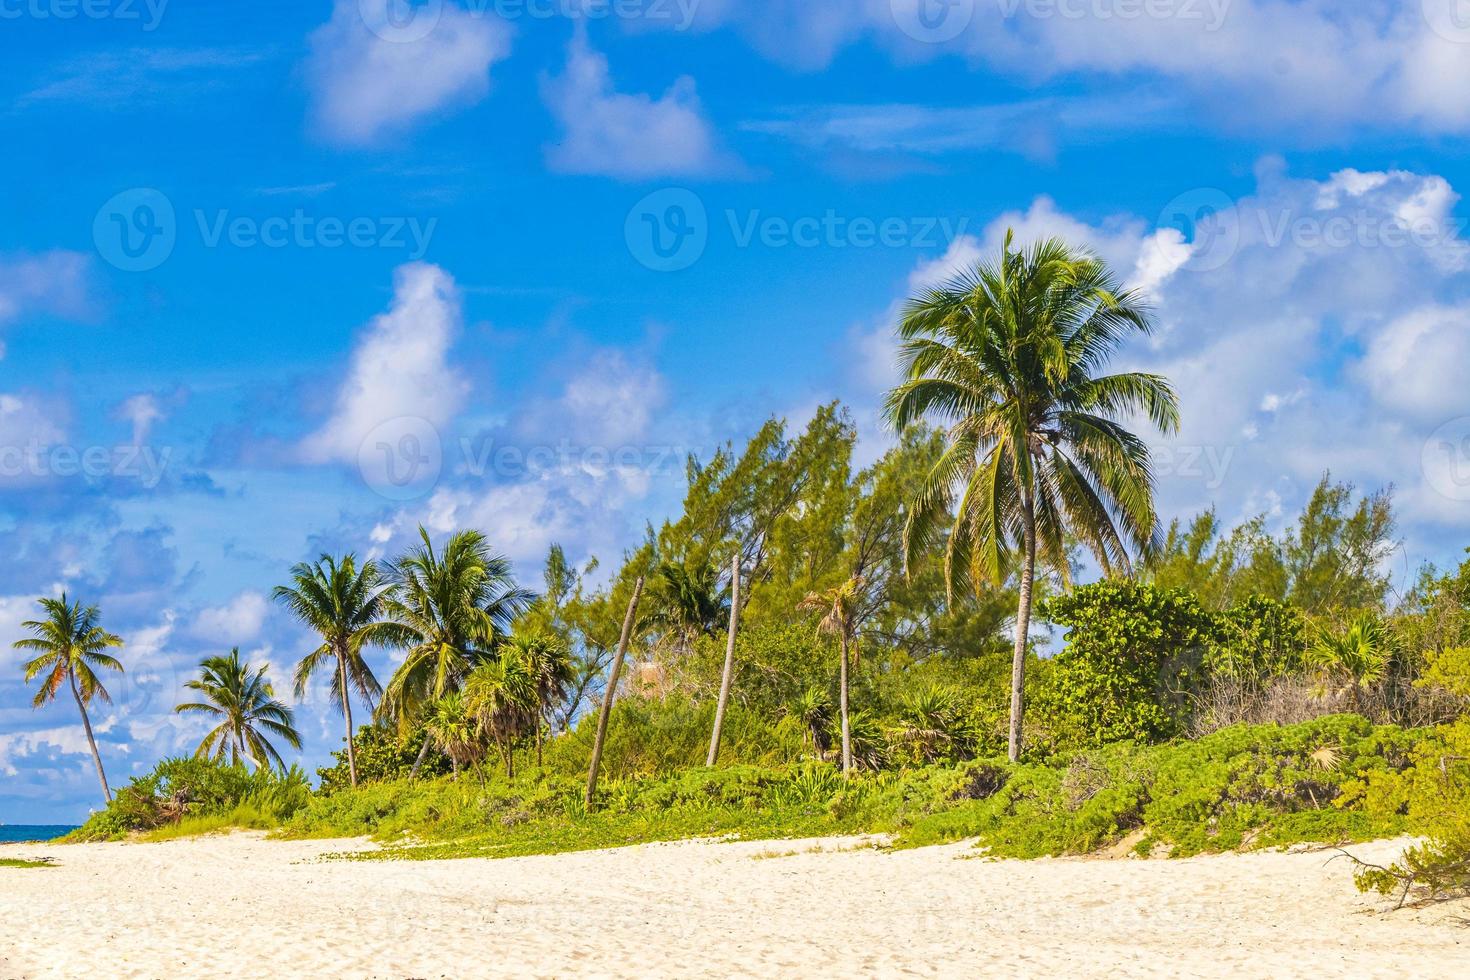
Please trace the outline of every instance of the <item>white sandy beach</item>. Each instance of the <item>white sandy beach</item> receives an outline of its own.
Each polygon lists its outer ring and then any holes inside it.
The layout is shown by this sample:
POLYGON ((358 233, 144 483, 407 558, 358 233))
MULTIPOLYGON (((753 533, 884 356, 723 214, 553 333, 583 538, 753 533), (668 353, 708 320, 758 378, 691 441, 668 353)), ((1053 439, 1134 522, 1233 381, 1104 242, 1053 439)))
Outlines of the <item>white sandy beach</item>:
MULTIPOLYGON (((1346 863, 1327 852, 1230 855, 1175 861, 1104 860, 984 861, 963 845, 904 851, 845 850, 853 841, 725 843, 690 842, 536 858, 434 862, 322 861, 322 855, 372 846, 361 842, 279 842, 240 834, 168 843, 0 847, 0 857, 53 857, 57 867, 0 870, 0 977, 150 977, 821 976, 1334 976, 1410 978, 1465 976, 1470 963, 1470 907, 1458 902, 1386 913, 1387 903, 1355 892, 1346 863)), ((1384 843, 1358 848, 1366 856, 1385 859, 1400 845, 1384 843)))

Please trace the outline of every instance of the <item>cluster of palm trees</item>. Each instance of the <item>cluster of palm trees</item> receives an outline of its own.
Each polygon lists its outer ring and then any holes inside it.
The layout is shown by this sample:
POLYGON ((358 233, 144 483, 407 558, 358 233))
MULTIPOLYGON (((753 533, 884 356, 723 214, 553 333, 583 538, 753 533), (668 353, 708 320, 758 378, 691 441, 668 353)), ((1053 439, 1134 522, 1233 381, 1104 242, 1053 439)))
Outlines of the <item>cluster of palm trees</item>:
MULTIPOLYGON (((302 700, 314 678, 329 672, 332 699, 344 717, 349 775, 354 786, 358 777, 353 740, 353 696, 363 702, 374 719, 405 732, 421 727, 427 732, 418 760, 436 745, 456 766, 479 761, 493 743, 513 774, 515 743, 534 739, 538 758, 549 717, 566 695, 574 676, 569 651, 558 638, 540 631, 512 633, 512 624, 529 607, 535 596, 515 586, 506 558, 493 554, 480 531, 459 531, 437 550, 421 528, 421 543, 390 565, 326 555, 291 569, 291 583, 274 589, 274 598, 322 641, 295 665, 294 694, 302 700), (373 646, 402 649, 405 657, 384 688, 363 654, 373 646)), ((203 714, 216 723, 198 745, 197 756, 285 769, 276 741, 301 748, 292 708, 279 699, 268 676, 269 665, 246 662, 237 647, 226 656, 208 657, 199 664, 199 676, 183 685, 197 697, 174 708, 177 714, 203 714)), ((97 671, 123 671, 122 664, 106 651, 124 645, 121 638, 102 629, 98 609, 62 597, 39 600, 46 617, 22 624, 31 634, 14 645, 37 655, 23 666, 27 682, 42 678, 33 703, 40 707, 69 687, 77 704, 105 797, 112 799, 87 709, 94 700, 111 701, 97 671)))
MULTIPOLYGON (((1012 677, 1010 757, 1021 752, 1025 660, 1034 580, 1039 566, 1066 581, 1071 544, 1080 542, 1110 574, 1153 546, 1158 532, 1149 449, 1127 426, 1137 416, 1168 433, 1178 428, 1178 401, 1165 379, 1145 372, 1100 373, 1125 339, 1152 329, 1141 296, 1123 289, 1101 261, 1056 239, 1015 250, 1009 233, 998 256, 911 300, 898 326, 905 379, 887 395, 886 416, 895 429, 938 421, 945 426, 946 448, 906 510, 904 564, 920 553, 940 552, 951 591, 963 584, 977 591, 1016 575, 1020 584, 1012 677)), ((323 640, 296 668, 297 695, 317 673, 330 669, 332 690, 346 721, 349 771, 356 784, 351 702, 354 691, 379 721, 428 730, 419 758, 436 742, 457 766, 477 760, 493 742, 511 771, 513 744, 531 732, 539 740, 549 707, 565 692, 567 651, 549 636, 512 637, 510 628, 532 597, 514 586, 506 560, 491 554, 480 532, 460 532, 437 552, 421 529, 422 544, 388 566, 327 557, 297 567, 274 596, 323 640), (400 648, 406 658, 383 689, 362 656, 373 644, 400 648)), ((263 674, 232 657, 205 662, 197 688, 205 701, 179 708, 223 716, 200 750, 264 762, 278 758, 265 735, 294 733, 288 710, 276 700, 263 674)), ((104 650, 122 642, 96 625, 96 609, 66 604, 65 596, 47 603, 48 620, 26 624, 36 635, 20 643, 42 654, 26 666, 27 679, 45 675, 38 705, 69 684, 91 738, 85 704, 106 694, 93 668, 121 669, 104 650)), ((850 582, 806 600, 841 649, 840 711, 844 770, 854 765, 846 673, 860 623, 861 569, 850 582)), ((663 575, 681 645, 717 628, 724 612, 713 567, 663 575)), ((600 733, 615 689, 621 650, 609 679, 600 733)))

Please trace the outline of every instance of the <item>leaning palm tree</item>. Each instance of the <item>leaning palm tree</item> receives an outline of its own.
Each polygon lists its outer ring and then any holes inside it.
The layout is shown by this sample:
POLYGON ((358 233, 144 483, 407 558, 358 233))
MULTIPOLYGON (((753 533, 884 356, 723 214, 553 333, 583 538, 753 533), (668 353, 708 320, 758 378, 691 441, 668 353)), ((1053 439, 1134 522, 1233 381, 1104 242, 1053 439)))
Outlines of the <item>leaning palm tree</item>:
POLYGON ((1164 433, 1178 431, 1178 403, 1164 378, 1147 373, 1099 373, 1129 335, 1150 333, 1152 323, 1137 293, 1122 290, 1100 260, 1055 239, 1014 251, 1009 232, 998 258, 959 275, 907 303, 899 327, 905 381, 887 394, 886 417, 899 430, 931 417, 948 424, 946 445, 912 502, 903 537, 906 566, 921 552, 943 545, 946 584, 952 598, 957 580, 965 579, 978 593, 984 582, 999 584, 1019 565, 1019 595, 1013 662, 1009 756, 1017 760, 1021 748, 1025 659, 1037 560, 1067 581, 1067 540, 1070 535, 1090 549, 1106 574, 1130 568, 1129 552, 1149 553, 1159 527, 1153 503, 1153 474, 1148 447, 1124 423, 1140 414, 1164 433))
POLYGON ((267 678, 268 664, 257 667, 242 661, 238 647, 227 656, 210 657, 200 662, 200 677, 186 682, 184 687, 201 695, 201 701, 178 704, 174 712, 181 714, 202 713, 218 719, 219 723, 205 735, 196 751, 196 757, 222 760, 228 751, 232 765, 239 765, 243 758, 257 768, 274 767, 286 771, 286 764, 267 735, 278 737, 299 751, 302 744, 291 709, 275 697, 273 686, 267 678))
POLYGON ((299 661, 294 676, 295 696, 301 700, 313 675, 330 665, 332 673, 331 692, 345 719, 348 766, 351 786, 357 785, 353 722, 350 693, 354 689, 372 711, 382 689, 362 654, 366 644, 387 642, 390 633, 380 616, 387 587, 376 566, 371 560, 359 568, 351 553, 339 560, 324 554, 314 564, 300 563, 292 568, 292 585, 276 587, 273 597, 322 638, 322 644, 299 661))
POLYGON ((1392 659, 1390 636, 1382 620, 1372 613, 1362 613, 1340 634, 1321 628, 1316 642, 1307 652, 1308 663, 1344 674, 1348 679, 1347 689, 1351 691, 1355 713, 1362 713, 1362 692, 1381 682, 1387 673, 1392 659))
POLYGON ((104 651, 124 645, 121 638, 102 629, 99 624, 100 614, 96 606, 83 607, 79 602, 69 604, 65 592, 58 598, 43 598, 39 600, 47 618, 23 622, 21 626, 35 635, 14 642, 13 648, 39 654, 23 665, 27 685, 38 676, 43 678, 40 689, 33 699, 34 708, 53 701, 63 685, 69 686, 78 708, 105 799, 111 801, 110 791, 86 707, 96 697, 109 704, 111 698, 93 668, 103 668, 122 672, 121 663, 104 651))
POLYGON ((839 707, 841 734, 842 770, 845 776, 850 776, 853 764, 852 740, 849 713, 849 660, 857 629, 857 617, 862 599, 862 578, 854 577, 839 585, 820 592, 812 592, 798 604, 800 609, 822 613, 817 629, 819 633, 837 637, 840 651, 839 686, 839 707))
MULTIPOLYGON (((437 552, 424 529, 420 527, 421 544, 399 559, 393 569, 394 587, 384 598, 383 611, 389 623, 378 635, 407 651, 405 660, 390 679, 378 709, 380 719, 394 721, 403 733, 422 717, 427 705, 460 688, 473 668, 488 661, 516 617, 526 610, 535 595, 514 585, 507 559, 493 554, 481 532, 469 530, 455 533, 437 552)), ((430 743, 426 740, 420 754, 420 763, 430 743)))

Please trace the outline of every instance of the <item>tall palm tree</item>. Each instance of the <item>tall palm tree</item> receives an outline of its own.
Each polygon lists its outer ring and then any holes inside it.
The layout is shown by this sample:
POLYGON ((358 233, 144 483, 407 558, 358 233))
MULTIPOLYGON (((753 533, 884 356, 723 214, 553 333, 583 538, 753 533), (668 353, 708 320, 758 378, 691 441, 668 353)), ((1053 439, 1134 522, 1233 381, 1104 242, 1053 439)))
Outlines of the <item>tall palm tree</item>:
POLYGON ((853 763, 852 741, 849 711, 849 660, 858 625, 857 618, 862 599, 862 578, 854 577, 830 589, 811 593, 799 603, 799 609, 823 613, 818 624, 818 633, 834 636, 838 640, 840 652, 839 687, 839 708, 841 732, 842 770, 845 776, 850 776, 853 763))
POLYGON ((1348 677, 1355 712, 1362 713, 1362 692, 1383 680, 1387 673, 1392 659, 1391 638, 1382 620, 1372 613, 1363 613, 1353 620, 1343 632, 1335 633, 1324 628, 1319 630, 1317 641, 1307 652, 1307 659, 1312 664, 1342 673, 1348 677))
POLYGON ((292 585, 275 587, 273 597, 322 638, 322 644, 303 658, 296 667, 294 678, 295 697, 301 700, 313 675, 330 664, 332 671, 332 694, 344 716, 350 781, 354 788, 357 784, 350 691, 355 690, 371 710, 382 693, 380 685, 363 656, 363 647, 374 642, 387 643, 390 631, 380 617, 387 585, 373 561, 358 567, 354 555, 348 554, 339 560, 324 554, 313 564, 301 562, 291 569, 292 585))
POLYGON ((1067 534, 1087 545, 1106 573, 1129 569, 1129 549, 1145 554, 1153 547, 1158 524, 1153 502, 1153 474, 1148 446, 1123 424, 1139 414, 1165 433, 1178 431, 1178 402, 1164 378, 1148 373, 1099 373, 1127 337, 1152 331, 1148 313, 1136 292, 1124 291, 1101 261, 1054 238, 1017 251, 1008 232, 1000 255, 909 301, 899 323, 905 381, 887 394, 886 417, 899 430, 933 416, 947 424, 946 446, 912 502, 904 533, 905 559, 943 542, 946 582, 952 596, 957 578, 966 578, 977 592, 985 580, 998 584, 1019 563, 1020 583, 1013 663, 1009 755, 1015 761, 1021 750, 1025 658, 1037 559, 1067 580, 1067 534))
POLYGON ((460 688, 473 668, 492 659, 494 649, 511 628, 512 621, 529 606, 535 595, 515 586, 507 559, 492 553, 482 533, 468 529, 454 534, 438 552, 421 526, 421 544, 394 563, 394 588, 384 597, 383 612, 389 623, 378 635, 407 651, 405 660, 390 679, 378 709, 378 717, 396 722, 403 732, 421 717, 427 705, 460 688))
POLYGON ((501 658, 516 658, 525 664, 531 676, 534 701, 534 718, 537 764, 542 765, 542 730, 550 711, 565 700, 576 675, 568 647, 560 638, 548 633, 537 631, 514 634, 501 649, 501 658))
POLYGON ((266 677, 268 665, 257 667, 242 661, 238 647, 228 655, 207 658, 200 663, 200 677, 185 683, 185 687, 201 694, 202 701, 177 704, 175 713, 203 713, 219 719, 219 724, 205 735, 196 752, 196 757, 221 759, 228 753, 234 766, 244 758, 257 768, 274 766, 284 771, 287 766, 267 735, 278 737, 299 751, 302 746, 290 707, 275 697, 273 686, 266 677))
POLYGON ((98 607, 67 602, 67 596, 64 592, 60 598, 42 598, 38 600, 46 615, 44 619, 23 622, 21 626, 35 635, 14 642, 14 649, 38 653, 22 667, 27 685, 38 676, 44 677, 41 686, 33 700, 33 708, 52 702, 63 685, 69 686, 78 708, 105 799, 111 802, 111 794, 86 707, 94 697, 110 704, 110 697, 93 668, 103 668, 123 672, 122 664, 104 651, 123 646, 123 639, 100 628, 98 607))

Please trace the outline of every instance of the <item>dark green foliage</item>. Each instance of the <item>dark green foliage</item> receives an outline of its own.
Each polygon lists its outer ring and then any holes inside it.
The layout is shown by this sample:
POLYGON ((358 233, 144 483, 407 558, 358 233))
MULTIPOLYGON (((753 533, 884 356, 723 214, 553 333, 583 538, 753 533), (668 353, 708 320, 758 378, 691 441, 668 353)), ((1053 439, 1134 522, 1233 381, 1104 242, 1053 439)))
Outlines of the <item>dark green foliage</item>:
POLYGON ((70 835, 68 839, 85 841, 114 839, 132 832, 147 831, 177 823, 184 818, 224 814, 243 806, 274 820, 284 820, 306 805, 312 796, 306 774, 294 766, 280 774, 265 767, 253 772, 243 767, 197 757, 165 759, 151 773, 135 778, 118 792, 105 810, 93 814, 86 824, 70 835))
POLYGON ((1300 611, 1293 606, 1265 596, 1250 595, 1219 617, 1218 630, 1207 652, 1205 665, 1210 674, 1248 683, 1259 683, 1271 678, 1300 672, 1304 665, 1304 655, 1310 644, 1308 626, 1300 611))
MULTIPOLYGON (((357 729, 354 740, 359 781, 387 781, 407 777, 421 749, 425 734, 423 725, 415 726, 402 738, 393 727, 379 725, 366 725, 357 729)), ((330 794, 350 785, 346 748, 333 752, 334 766, 318 769, 319 793, 330 794)), ((427 778, 449 772, 449 762, 442 754, 431 752, 425 758, 419 773, 427 778)))
POLYGON ((1134 837, 1137 851, 1147 854, 1156 846, 1173 856, 1306 841, 1331 842, 1371 838, 1402 831, 1403 818, 1391 812, 1372 812, 1343 798, 1346 786, 1373 774, 1404 768, 1417 733, 1391 727, 1375 727, 1360 717, 1340 716, 1296 726, 1234 727, 1195 741, 1153 746, 1120 743, 1093 750, 1056 756, 1044 763, 1017 766, 997 790, 995 768, 973 763, 969 770, 982 798, 922 818, 904 836, 913 845, 974 836, 996 856, 1028 857, 1086 853, 1134 837))
POLYGON ((1048 620, 1068 629, 1066 647, 1055 657, 1038 692, 1035 713, 1055 745, 1094 746, 1125 739, 1154 740, 1179 735, 1188 713, 1190 691, 1202 680, 1205 654, 1219 639, 1218 624, 1188 591, 1106 580, 1045 601, 1042 611, 1048 620))

